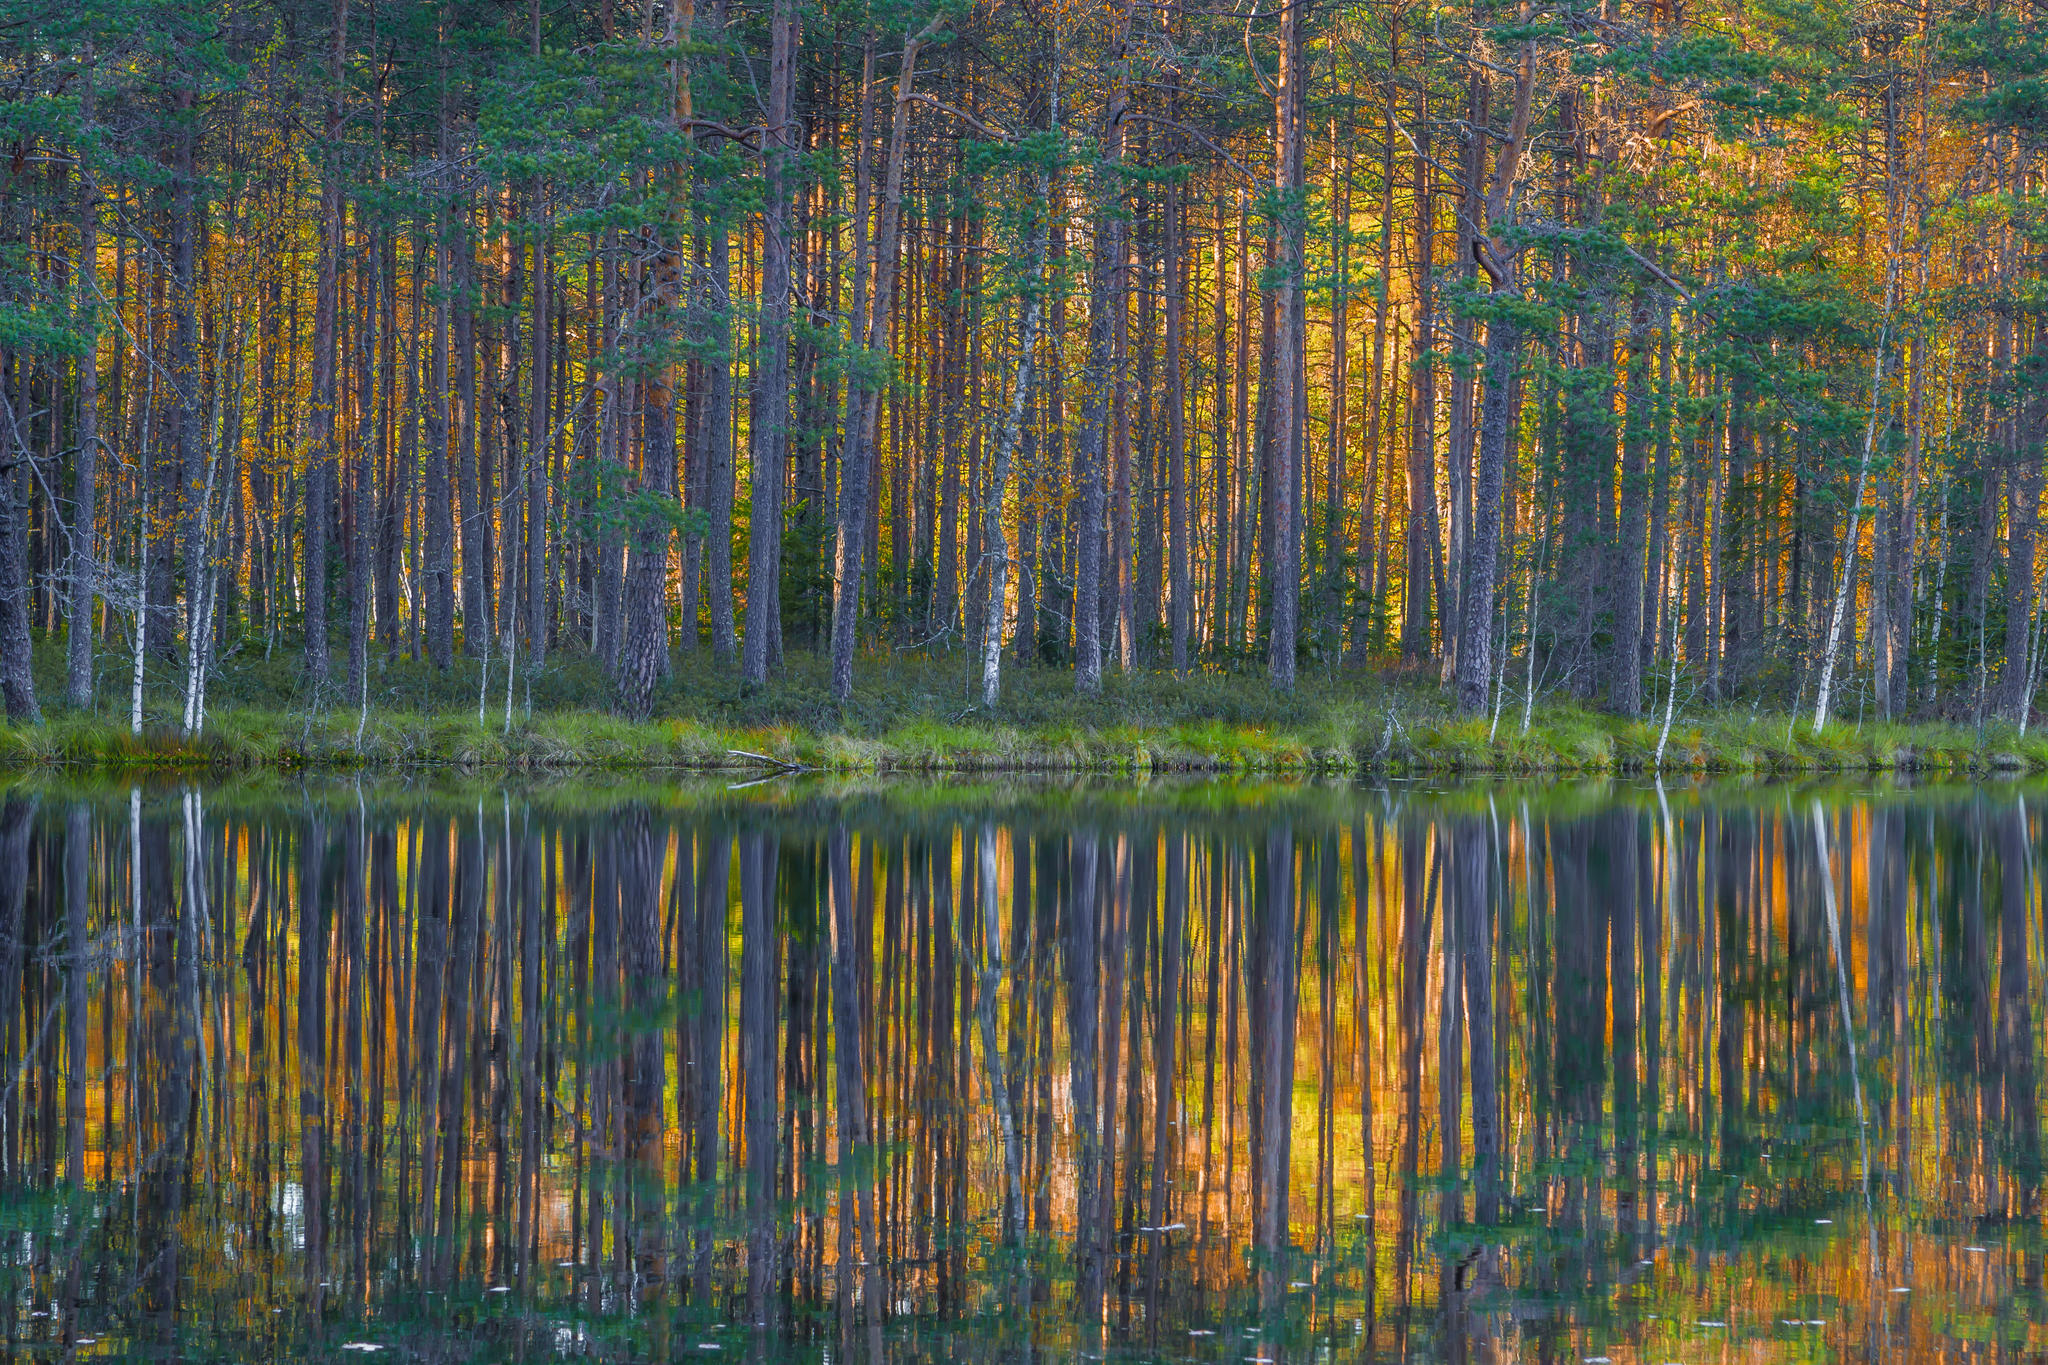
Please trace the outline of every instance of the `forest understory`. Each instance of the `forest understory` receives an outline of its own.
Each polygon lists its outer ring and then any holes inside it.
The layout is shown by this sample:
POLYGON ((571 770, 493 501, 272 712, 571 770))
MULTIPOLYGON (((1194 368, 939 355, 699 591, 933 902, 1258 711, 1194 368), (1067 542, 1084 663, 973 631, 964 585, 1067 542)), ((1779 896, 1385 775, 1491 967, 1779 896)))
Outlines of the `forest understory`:
MULTIPOLYGON (((1633 720, 1499 680, 1486 713, 1465 716, 1431 670, 1304 667, 1292 691, 1274 687, 1256 660, 1174 676, 1166 669, 1107 674, 1100 694, 1077 696, 1067 670, 1047 665, 1014 670, 997 709, 981 706, 971 660, 955 655, 863 659, 867 683, 850 703, 832 698, 829 658, 795 650, 767 685, 747 686, 736 670, 699 658, 656 689, 647 720, 620 716, 597 660, 566 652, 507 688, 504 670, 463 658, 446 670, 399 656, 371 665, 372 689, 354 698, 307 686, 293 650, 220 660, 204 727, 188 734, 181 725, 182 672, 167 663, 147 671, 139 729, 123 687, 120 702, 89 710, 51 706, 40 724, 0 726, 0 769, 60 768, 71 772, 296 771, 397 773, 435 769, 542 774, 696 772, 743 780, 816 774, 1000 773, 1132 777, 1176 775, 1342 777, 1784 774, 1982 775, 2048 772, 2048 731, 1986 715, 1885 722, 1864 715, 1856 697, 1819 733, 1808 714, 1756 702, 1704 704, 1687 677, 1633 720)), ((62 678, 62 640, 37 643, 36 673, 62 678)))

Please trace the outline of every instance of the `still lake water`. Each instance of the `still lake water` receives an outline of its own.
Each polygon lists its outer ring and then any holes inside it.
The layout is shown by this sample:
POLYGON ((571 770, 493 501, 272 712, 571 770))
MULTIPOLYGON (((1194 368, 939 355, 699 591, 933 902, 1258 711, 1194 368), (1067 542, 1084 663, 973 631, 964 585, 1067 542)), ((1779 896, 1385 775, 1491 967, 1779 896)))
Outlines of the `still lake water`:
POLYGON ((2048 919, 2040 878, 2048 793, 2024 788, 819 785, 632 787, 288 786, 15 788, 0 816, 0 1352, 13 1359, 746 1360, 1599 1361, 2019 1359, 2048 1349, 2040 1098, 2048 919))

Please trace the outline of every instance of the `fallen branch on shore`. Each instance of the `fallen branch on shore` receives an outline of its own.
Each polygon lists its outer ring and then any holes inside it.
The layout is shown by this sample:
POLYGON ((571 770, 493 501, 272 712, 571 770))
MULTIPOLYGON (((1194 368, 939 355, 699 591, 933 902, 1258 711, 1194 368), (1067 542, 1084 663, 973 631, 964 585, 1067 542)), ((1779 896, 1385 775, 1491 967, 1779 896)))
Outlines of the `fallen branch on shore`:
POLYGON ((805 765, 790 762, 755 752, 733 748, 729 748, 726 752, 730 756, 752 761, 761 765, 773 768, 782 773, 801 773, 809 770, 805 765))

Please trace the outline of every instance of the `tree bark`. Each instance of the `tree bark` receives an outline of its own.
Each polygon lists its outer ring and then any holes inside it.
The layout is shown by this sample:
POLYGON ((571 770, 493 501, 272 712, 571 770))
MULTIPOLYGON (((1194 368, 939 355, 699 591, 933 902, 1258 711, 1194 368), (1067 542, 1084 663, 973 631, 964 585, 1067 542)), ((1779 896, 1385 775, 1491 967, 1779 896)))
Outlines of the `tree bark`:
POLYGON ((1278 310, 1270 411, 1275 450, 1270 508, 1273 516, 1271 570, 1274 576, 1268 596, 1268 673, 1273 686, 1288 691, 1295 684, 1301 560, 1300 529, 1297 513, 1303 451, 1299 418, 1303 396, 1300 389, 1305 357, 1304 271, 1306 222, 1304 13, 1310 0, 1291 0, 1281 8, 1280 61, 1274 92, 1275 132, 1274 183, 1282 217, 1277 232, 1278 310))
MULTIPOLYGON (((639 490, 642 497, 661 499, 663 506, 647 508, 636 524, 624 590, 623 639, 618 673, 622 703, 628 715, 643 719, 650 710, 653 691, 668 663, 667 578, 672 528, 666 512, 675 495, 677 459, 676 387, 684 367, 665 354, 639 380, 643 449, 639 490)), ((688 303, 684 282, 687 213, 693 184, 689 163, 679 162, 668 167, 669 211, 654 263, 655 338, 665 349, 671 345, 688 303)), ((683 0, 671 10, 668 35, 671 108, 677 123, 687 127, 694 116, 692 82, 685 47, 694 40, 694 0, 683 0)), ((684 631, 686 640, 694 641, 694 595, 686 593, 684 631)))
POLYGON ((1182 326, 1186 267, 1183 257, 1183 195, 1180 185, 1168 184, 1165 194, 1165 348, 1169 501, 1169 559, 1168 582, 1172 668, 1177 678, 1187 676, 1193 611, 1190 553, 1191 528, 1189 520, 1182 326))
POLYGON ((532 345, 529 360, 528 422, 524 476, 524 511, 520 577, 521 601, 529 678, 544 665, 548 650, 547 536, 550 496, 547 468, 552 441, 550 406, 552 351, 550 330, 555 303, 549 251, 545 187, 537 180, 532 187, 531 211, 535 216, 531 280, 532 345))
MULTIPOLYGON (((321 173, 320 232, 312 358, 312 405, 313 439, 303 483, 305 522, 303 533, 304 673, 316 691, 328 682, 331 668, 327 616, 327 567, 333 464, 338 454, 336 443, 338 340, 337 318, 340 259, 343 245, 342 150, 344 76, 349 0, 335 0, 330 52, 324 137, 326 160, 321 173)), ((188 453, 186 481, 189 489, 197 455, 188 453)), ((173 363, 181 374, 197 377, 190 364, 173 363)), ((188 594, 196 577, 196 566, 188 564, 188 594)))
POLYGON ((449 81, 448 29, 452 21, 452 6, 444 6, 437 35, 441 89, 436 127, 438 156, 442 169, 433 219, 433 262, 437 297, 434 305, 430 382, 432 389, 425 405, 428 426, 423 581, 426 653, 434 666, 444 672, 452 663, 454 638, 455 532, 451 482, 453 428, 450 409, 450 350, 451 306, 454 293, 451 244, 452 186, 446 183, 452 159, 453 92, 449 81))
MULTIPOLYGON (((67 701, 76 708, 91 708, 94 695, 92 617, 97 571, 96 527, 99 382, 98 359, 98 314, 99 186, 89 167, 83 167, 80 180, 79 251, 75 274, 82 315, 95 321, 87 329, 86 347, 78 362, 78 395, 69 552, 69 599, 67 615, 67 701)), ((89 54, 81 103, 84 122, 90 127, 94 119, 96 71, 89 54)))
MULTIPOLYGON (((1013 454, 1021 437, 1030 398, 1035 355, 1038 346, 1042 305, 1040 266, 1050 246, 1048 233, 1040 238, 1026 273, 1030 288, 1021 329, 1020 350, 1013 379, 1012 398, 995 452, 982 509, 983 553, 989 567, 987 595, 982 630, 982 704, 992 710, 999 699, 1001 647, 1008 561, 1002 514, 1013 454)), ((1049 177, 1040 177, 1040 195, 1048 221, 1053 210, 1049 177)), ((1020 615, 1019 630, 1030 630, 1030 623, 1020 615)), ((1053 117, 1057 126, 1056 96, 1053 117)))
POLYGON ((1465 560, 1457 675, 1459 707, 1468 715, 1482 714, 1492 667, 1493 631, 1506 469, 1515 432, 1514 411, 1520 332, 1512 313, 1518 297, 1516 249, 1491 235, 1508 217, 1530 119, 1534 77, 1533 43, 1524 43, 1507 139, 1498 156, 1484 207, 1487 223, 1475 226, 1471 246, 1502 304, 1488 321, 1487 367, 1479 436, 1479 454, 1470 545, 1465 560))
POLYGON ((1457 674, 1459 708, 1470 716, 1484 712, 1493 663, 1493 628, 1502 522, 1502 500, 1506 465, 1514 431, 1513 397, 1520 345, 1519 329, 1502 313, 1489 320, 1485 384, 1480 422, 1478 467, 1474 493, 1474 515, 1461 592, 1462 619, 1457 674))
POLYGON ((794 0, 775 0, 770 21, 771 44, 763 151, 764 198, 759 336, 753 371, 750 422, 752 504, 750 525, 746 631, 742 659, 742 680, 755 687, 766 683, 780 628, 780 598, 783 476, 789 445, 789 349, 791 265, 789 158, 795 147, 793 97, 800 24, 794 0))
POLYGON ((1333 210, 1331 230, 1332 274, 1330 313, 1331 352, 1329 378, 1328 449, 1324 503, 1322 581, 1316 634, 1336 654, 1341 653, 1344 629, 1343 594, 1347 494, 1348 420, 1351 400, 1349 343, 1351 174, 1349 158, 1338 156, 1338 130, 1334 116, 1330 125, 1330 173, 1333 183, 1333 210))
MULTIPOLYGON (((832 690, 839 701, 851 699, 866 527, 875 462, 875 434, 885 382, 898 264, 900 213, 917 60, 923 47, 940 22, 936 16, 906 41, 900 60, 878 219, 869 267, 873 299, 866 302, 866 326, 859 366, 849 390, 843 439, 842 485, 837 509, 831 635, 832 690)), ((865 138, 859 154, 866 157, 865 138)))
POLYGON ((1432 576, 1431 561, 1436 522, 1435 481, 1434 268, 1434 208, 1428 159, 1431 144, 1427 83, 1417 83, 1415 135, 1417 149, 1413 165, 1413 186, 1416 218, 1414 280, 1416 303, 1412 372, 1413 396, 1410 406, 1412 426, 1408 465, 1406 546, 1401 651, 1406 661, 1417 664, 1428 657, 1431 647, 1432 576))
POLYGON ((1103 606, 1105 593, 1105 539, 1108 502, 1106 451, 1115 384, 1113 315, 1122 308, 1124 225, 1116 204, 1121 195, 1121 155, 1129 92, 1119 81, 1106 116, 1101 158, 1095 169, 1097 212, 1090 289, 1089 349, 1084 384, 1086 397, 1076 472, 1079 507, 1075 522, 1076 557, 1075 600, 1076 691, 1085 696, 1101 691, 1103 606))
POLYGON ((488 654, 491 634, 493 565, 488 522, 490 514, 485 474, 479 462, 478 436, 489 425, 478 404, 476 321, 473 294, 475 287, 475 248, 469 208, 466 204, 456 216, 454 281, 455 295, 453 325, 457 372, 456 382, 462 417, 458 480, 463 618, 463 651, 473 657, 488 654))
POLYGON ((1649 298, 1639 292, 1632 315, 1628 345, 1627 408, 1623 433, 1618 527, 1619 544, 1617 581, 1613 584, 1614 638, 1608 703, 1617 714, 1632 718, 1640 715, 1642 702, 1643 582, 1645 577, 1647 494, 1646 448, 1650 439, 1650 368, 1653 363, 1649 298))

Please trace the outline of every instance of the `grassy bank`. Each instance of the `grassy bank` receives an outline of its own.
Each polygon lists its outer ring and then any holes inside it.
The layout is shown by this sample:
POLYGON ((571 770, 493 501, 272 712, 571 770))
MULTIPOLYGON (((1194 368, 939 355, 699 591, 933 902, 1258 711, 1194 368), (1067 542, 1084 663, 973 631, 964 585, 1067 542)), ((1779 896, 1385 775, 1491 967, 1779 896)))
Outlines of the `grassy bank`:
MULTIPOLYGON (((707 660, 686 661, 645 724, 607 714, 604 678, 586 659, 566 658, 514 689, 508 714, 500 673, 478 720, 479 666, 464 661, 446 674, 404 661, 379 661, 368 699, 308 693, 290 659, 231 661, 214 687, 205 729, 192 737, 180 733, 180 698, 169 675, 148 687, 144 734, 131 734, 124 688, 109 684, 96 714, 51 707, 43 726, 0 728, 0 768, 280 770, 671 771, 886 773, 1224 773, 1263 775, 1589 774, 1647 772, 1655 768, 1659 729, 1554 702, 1539 703, 1526 732, 1515 707, 1494 722, 1455 716, 1432 680, 1398 675, 1307 675, 1292 694, 1274 692, 1259 673, 1205 673, 1183 682, 1151 674, 1107 678, 1101 696, 1077 698, 1066 670, 1017 670, 1006 677, 1003 704, 992 714, 970 703, 967 670, 959 660, 866 661, 853 703, 834 703, 821 662, 801 655, 767 689, 749 690, 707 660)), ((2003 726, 1881 725, 1846 716, 1815 736, 1806 720, 1747 709, 1678 713, 1661 764, 1673 773, 1929 772, 1966 773, 2048 771, 2048 736, 2003 726)), ((48 659, 44 696, 57 695, 57 660, 48 659)))

